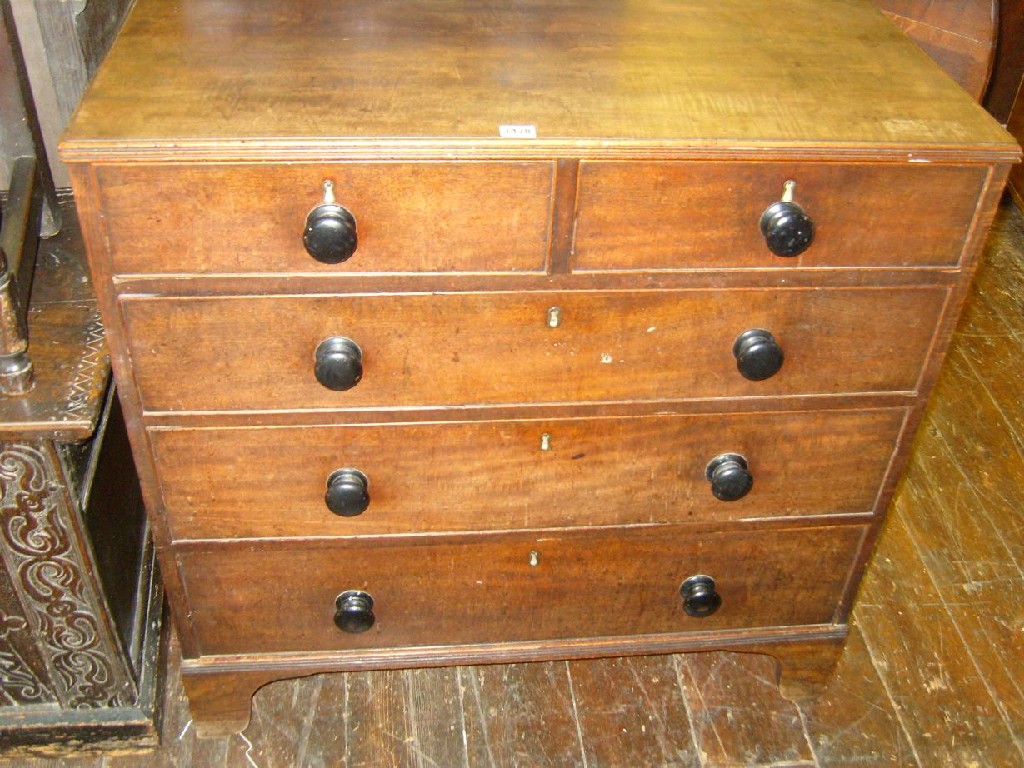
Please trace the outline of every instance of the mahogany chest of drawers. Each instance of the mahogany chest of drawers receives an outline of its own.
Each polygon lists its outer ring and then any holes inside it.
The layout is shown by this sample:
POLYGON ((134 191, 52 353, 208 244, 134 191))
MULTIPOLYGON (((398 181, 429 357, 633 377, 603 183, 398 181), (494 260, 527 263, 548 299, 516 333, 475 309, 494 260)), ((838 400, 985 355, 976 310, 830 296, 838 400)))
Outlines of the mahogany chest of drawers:
POLYGON ((183 671, 195 721, 204 732, 245 727, 252 691, 271 680, 326 671, 717 649, 769 653, 781 661, 784 693, 805 696, 827 677, 841 648, 850 607, 952 331, 1017 145, 873 8, 857 0, 511 3, 140 0, 64 139, 123 401, 184 658, 183 671))

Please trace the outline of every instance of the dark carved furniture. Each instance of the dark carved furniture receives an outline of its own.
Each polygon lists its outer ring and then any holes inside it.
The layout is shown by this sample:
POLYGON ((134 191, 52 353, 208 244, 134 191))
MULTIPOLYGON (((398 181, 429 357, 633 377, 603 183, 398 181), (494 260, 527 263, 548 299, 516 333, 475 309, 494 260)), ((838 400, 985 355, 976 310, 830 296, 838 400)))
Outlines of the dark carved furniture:
POLYGON ((139 0, 61 145, 73 179, 116 374, 184 657, 182 671, 196 726, 202 734, 245 727, 253 690, 272 680, 327 671, 718 649, 772 654, 781 661, 785 693, 806 696, 827 678, 846 636, 848 612, 938 370, 1017 146, 1009 136, 869 3, 852 0, 510 3, 139 0))
POLYGON ((153 744, 157 738, 162 595, 120 407, 108 386, 109 362, 102 325, 87 275, 72 208, 65 209, 63 234, 48 242, 39 261, 28 316, 36 384, 26 395, 0 397, 0 750, 58 751, 62 744, 153 744))
POLYGON ((109 361, 97 305, 85 267, 83 246, 70 202, 58 205, 9 4, 4 1, 0 21, 0 92, 4 181, 0 243, 0 749, 52 753, 84 742, 150 744, 156 740, 157 662, 161 632, 162 596, 123 419, 109 384, 109 361), (40 232, 51 238, 40 248, 40 232))
POLYGON ((89 282, 72 209, 66 208, 63 234, 47 243, 38 265, 28 317, 36 384, 27 395, 0 397, 0 750, 59 751, 62 744, 153 744, 157 738, 162 597, 136 477, 119 406, 109 386, 109 363, 103 329, 89 282))

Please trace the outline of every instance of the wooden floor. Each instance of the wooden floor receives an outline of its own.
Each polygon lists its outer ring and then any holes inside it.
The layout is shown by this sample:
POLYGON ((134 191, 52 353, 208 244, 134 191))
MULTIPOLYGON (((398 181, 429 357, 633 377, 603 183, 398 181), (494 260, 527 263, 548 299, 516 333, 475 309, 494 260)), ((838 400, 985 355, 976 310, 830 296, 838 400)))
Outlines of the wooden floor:
POLYGON ((838 671, 824 698, 802 710, 778 696, 771 659, 727 653, 321 676, 271 684, 255 695, 253 721, 244 733, 224 740, 196 740, 177 675, 173 641, 162 749, 129 756, 85 755, 59 760, 0 759, 0 768, 13 765, 120 768, 143 766, 405 766, 449 768, 464 766, 905 766, 975 768, 1024 765, 1024 380, 1024 215, 1005 203, 973 296, 879 548, 857 601, 853 630, 838 671))

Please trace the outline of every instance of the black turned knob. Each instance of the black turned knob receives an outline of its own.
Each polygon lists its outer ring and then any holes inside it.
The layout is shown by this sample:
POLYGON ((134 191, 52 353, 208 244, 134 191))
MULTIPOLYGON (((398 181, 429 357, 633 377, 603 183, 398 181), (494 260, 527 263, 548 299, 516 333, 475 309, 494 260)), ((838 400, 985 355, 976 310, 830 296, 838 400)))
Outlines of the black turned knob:
POLYGON ((734 342, 733 351, 739 372, 748 380, 760 381, 770 378, 780 370, 784 361, 783 351, 771 333, 762 329, 750 329, 741 334, 734 342))
POLYGON ((315 352, 315 377, 322 386, 335 391, 344 391, 353 387, 362 379, 362 352, 358 345, 350 339, 343 337, 330 337, 320 343, 315 352))
POLYGON ((352 517, 357 516, 364 512, 368 507, 370 500, 368 492, 368 480, 365 474, 355 469, 346 468, 337 470, 331 473, 327 480, 327 489, 325 497, 326 506, 335 514, 344 517, 352 517))
POLYGON ((353 633, 360 633, 369 630, 375 622, 375 617, 372 610, 374 602, 371 595, 363 591, 351 590, 341 593, 336 599, 336 613, 334 619, 336 626, 344 632, 353 633))
POLYGON ((332 182, 326 180, 323 185, 324 191, 324 198, 322 203, 318 205, 308 214, 303 234, 303 244, 310 255, 319 262, 333 264, 344 262, 354 254, 357 244, 356 221, 351 212, 335 202, 332 182))
POLYGON ((798 204, 792 201, 795 182, 787 181, 784 186, 784 192, 781 200, 770 205, 763 213, 760 220, 760 228, 769 249, 776 255, 786 257, 796 256, 804 252, 812 243, 814 236, 814 226, 811 219, 798 204))
POLYGON ((748 468, 747 460, 739 454, 726 453, 715 457, 707 466, 706 475, 711 484, 713 496, 722 501, 736 501, 747 495, 753 486, 753 477, 748 468))
POLYGON ((714 613, 720 608, 722 601, 720 596, 716 591, 716 584, 712 577, 704 575, 696 575, 686 579, 680 587, 680 594, 684 602, 684 610, 688 615, 699 618, 709 616, 714 613))

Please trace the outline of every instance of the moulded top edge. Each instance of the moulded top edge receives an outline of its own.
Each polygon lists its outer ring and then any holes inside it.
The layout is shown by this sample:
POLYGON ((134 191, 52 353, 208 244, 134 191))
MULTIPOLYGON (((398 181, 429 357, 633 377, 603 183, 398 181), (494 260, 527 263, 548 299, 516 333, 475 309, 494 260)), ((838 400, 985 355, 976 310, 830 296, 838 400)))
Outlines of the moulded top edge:
POLYGON ((502 140, 490 139, 313 139, 134 141, 67 138, 60 146, 60 157, 67 163, 137 162, 144 163, 203 162, 375 161, 426 160, 442 161, 531 160, 737 160, 745 162, 783 160, 914 163, 1013 163, 1021 160, 1021 149, 1008 134, 1006 143, 925 145, 846 143, 766 142, 753 145, 721 141, 580 140, 555 138, 502 140))

